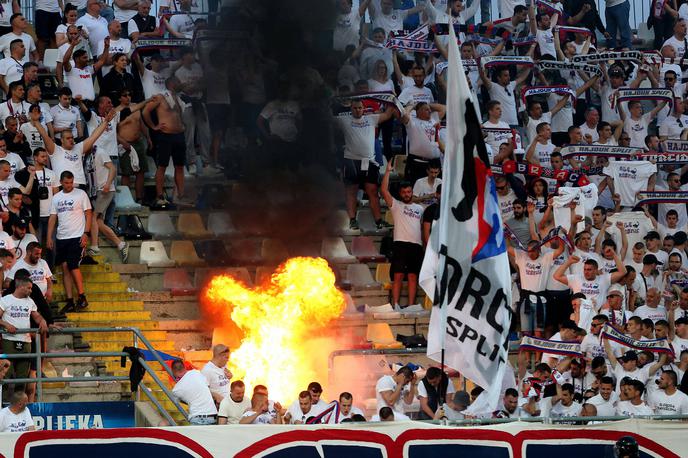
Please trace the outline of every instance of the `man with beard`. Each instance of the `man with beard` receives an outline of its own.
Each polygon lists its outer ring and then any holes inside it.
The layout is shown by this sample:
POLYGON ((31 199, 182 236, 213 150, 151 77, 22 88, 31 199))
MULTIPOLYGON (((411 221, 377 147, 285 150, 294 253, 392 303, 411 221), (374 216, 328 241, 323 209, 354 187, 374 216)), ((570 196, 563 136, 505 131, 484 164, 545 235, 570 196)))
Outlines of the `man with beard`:
POLYGON ((409 306, 416 304, 416 296, 418 277, 424 254, 422 245, 421 222, 424 207, 413 202, 412 185, 408 182, 402 182, 399 187, 400 201, 393 198, 389 190, 389 177, 393 166, 389 161, 381 185, 381 193, 394 218, 393 251, 391 270, 393 277, 392 293, 393 305, 397 308, 400 298, 403 279, 407 274, 409 306))

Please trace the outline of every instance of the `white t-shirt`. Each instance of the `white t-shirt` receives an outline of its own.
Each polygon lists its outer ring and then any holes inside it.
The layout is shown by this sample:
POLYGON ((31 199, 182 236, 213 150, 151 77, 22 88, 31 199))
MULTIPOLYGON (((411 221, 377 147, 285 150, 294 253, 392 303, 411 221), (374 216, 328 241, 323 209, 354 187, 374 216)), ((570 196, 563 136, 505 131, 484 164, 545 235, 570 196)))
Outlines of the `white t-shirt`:
POLYGON ((184 375, 175 385, 172 390, 172 394, 189 406, 189 419, 201 415, 216 415, 218 412, 208 387, 208 383, 204 375, 196 369, 187 371, 184 375))
POLYGON ((602 83, 600 96, 602 104, 601 120, 609 123, 620 120, 620 116, 616 110, 616 108, 612 109, 612 105, 614 102, 616 89, 612 88, 610 84, 602 83))
MULTIPOLYGON (((10 170, 9 181, 10 179, 14 187, 20 187, 13 178, 17 171, 23 169, 25 166, 25 164, 21 157, 17 153, 8 152, 4 157, 0 157, 0 160, 4 160, 10 163, 10 170)), ((3 198, 6 201, 7 194, 3 194, 3 198)))
POLYGON ((379 115, 375 114, 365 115, 358 119, 350 115, 337 117, 335 119, 343 133, 345 142, 344 151, 344 158, 358 160, 365 160, 374 161, 375 153, 375 131, 378 123, 379 115))
POLYGON ((77 238, 81 237, 84 233, 86 221, 85 218, 85 211, 92 209, 90 201, 86 193, 82 189, 74 188, 71 192, 67 193, 61 191, 53 196, 51 208, 51 215, 57 215, 57 228, 56 237, 61 240, 77 238))
POLYGON ((409 143, 409 153, 425 159, 439 158, 441 154, 437 140, 439 121, 434 113, 430 120, 423 120, 413 117, 411 117, 406 127, 409 143))
POLYGON ((439 178, 435 178, 433 185, 431 186, 428 181, 428 177, 424 177, 416 180, 413 187, 413 196, 422 196, 435 193, 437 188, 443 181, 439 178))
MULTIPOLYGON (((138 25, 133 18, 128 21, 127 32, 130 37, 134 34, 132 33, 136 33, 140 32, 138 25)), ((159 27, 160 23, 160 19, 156 17, 156 24, 155 22, 156 27, 159 27)))
POLYGON ((8 57, 0 60, 0 75, 4 76, 5 81, 8 85, 13 82, 21 80, 23 76, 23 69, 22 62, 16 61, 13 57, 8 57))
POLYGON ((398 200, 394 199, 390 210, 392 214, 394 222, 394 241, 408 242, 422 245, 422 236, 421 225, 423 212, 424 210, 422 205, 414 203, 406 204, 398 200))
POLYGON ((31 151, 35 151, 35 149, 40 147, 42 148, 46 147, 38 130, 38 128, 34 127, 31 123, 27 122, 22 124, 19 129, 22 133, 29 144, 31 151))
POLYGON ((71 150, 67 151, 63 147, 56 145, 53 153, 50 158, 53 169, 57 177, 59 178, 63 171, 67 170, 73 173, 75 185, 86 184, 86 178, 83 166, 83 160, 84 156, 83 151, 83 142, 76 144, 71 150))
MULTIPOLYGON (((108 122, 106 129, 97 140, 94 144, 98 152, 102 151, 112 157, 118 157, 117 138, 117 125, 120 121, 121 112, 117 112, 112 120, 108 122)), ((94 132, 97 128, 105 119, 91 110, 91 116, 87 124, 89 132, 94 132)))
MULTIPOLYGON (((499 148, 502 143, 511 143, 513 135, 508 124, 503 120, 501 120, 497 123, 493 123, 489 121, 484 122, 482 127, 490 129, 509 129, 508 131, 498 132, 488 132, 484 142, 491 146, 495 155, 499 150, 499 148)), ((493 163, 493 158, 490 158, 490 162, 493 163)))
MULTIPOLYGON (((589 332, 583 339, 581 343, 581 351, 584 353, 587 360, 591 360, 596 357, 602 357, 607 359, 606 351, 605 351, 604 346, 600 341, 599 335, 595 335, 589 332)), ((582 328, 587 331, 589 328, 582 328)))
POLYGON ((396 383, 392 376, 387 375, 380 378, 376 384, 376 389, 377 411, 384 407, 391 407, 393 411, 403 414, 405 401, 403 399, 406 393, 408 393, 409 389, 408 385, 403 388, 399 397, 393 406, 389 406, 380 393, 387 391, 394 391, 396 388, 396 383))
MULTIPOLYGON (((18 35, 12 32, 0 36, 0 50, 6 58, 10 58, 10 48, 11 42, 17 39, 21 39, 23 41, 25 48, 25 53, 20 62, 23 64, 29 62, 31 55, 30 53, 36 51, 36 45, 31 35, 24 33, 18 35)), ((9 4, 8 7, 11 11, 11 7, 9 4)))
POLYGON ((586 135, 590 135, 592 139, 593 143, 599 140, 599 134, 596 129, 597 125, 593 128, 588 127, 587 123, 584 123, 579 126, 584 139, 586 135))
POLYGON ((564 406, 562 402, 558 402, 552 406, 552 401, 553 397, 548 397, 540 400, 541 416, 556 418, 571 417, 579 417, 583 406, 579 403, 574 401, 568 406, 564 406))
POLYGON ((50 217, 50 209, 53 193, 53 188, 59 186, 59 183, 55 174, 52 170, 45 168, 39 171, 36 171, 35 184, 37 186, 44 186, 48 188, 48 198, 46 199, 40 200, 40 217, 50 217))
POLYGON ((122 24, 127 23, 131 20, 131 18, 137 14, 137 9, 124 9, 119 7, 116 2, 113 2, 114 15, 114 19, 122 24))
POLYGON ((358 8, 352 7, 351 11, 346 14, 338 14, 333 34, 333 49, 337 51, 344 51, 347 46, 350 45, 358 46, 360 37, 360 29, 361 17, 358 8))
POLYGON ((538 159, 539 163, 542 167, 551 168, 551 162, 550 158, 552 153, 556 147, 549 139, 546 144, 536 143, 535 147, 534 156, 538 159))
POLYGON ((175 32, 183 34, 186 38, 190 39, 193 38, 194 30, 195 25, 193 17, 189 14, 174 14, 169 20, 169 25, 171 29, 175 32))
MULTIPOLYGON (((202 368, 201 372, 206 378, 211 392, 219 394, 224 398, 228 398, 229 396, 230 381, 225 372, 225 368, 221 368, 215 365, 212 361, 208 361, 202 368)), ((245 396, 244 399, 248 403, 248 407, 250 407, 250 401, 245 396)))
POLYGON ((632 119, 630 115, 625 118, 623 130, 630 136, 630 147, 645 148, 645 138, 648 133, 648 126, 652 120, 651 113, 644 113, 639 120, 632 119))
POLYGON ((251 408, 251 404, 250 399, 246 396, 243 397, 242 401, 238 402, 232 400, 231 396, 227 395, 222 401, 219 406, 218 413, 218 417, 222 417, 226 418, 228 424, 238 424, 240 419, 246 411, 251 408))
POLYGON ((617 393, 611 392, 609 400, 604 400, 601 394, 597 394, 588 400, 587 403, 594 405, 597 409, 597 416, 614 416, 616 413, 616 405, 618 402, 619 397, 617 393))
MULTIPOLYGON (((14 326, 18 329, 26 329, 30 328, 30 319, 31 313, 37 311, 37 306, 30 297, 22 298, 15 297, 13 293, 0 298, 0 308, 3 312, 1 319, 6 322, 14 326)), ((31 334, 8 334, 3 334, 3 339, 13 341, 31 343, 31 334)))
MULTIPOLYGON (((69 127, 72 131, 73 136, 76 137, 78 133, 76 126, 77 121, 81 120, 79 110, 74 106, 62 107, 59 103, 50 108, 50 114, 52 115, 54 128, 63 129, 69 127)), ((56 138, 61 138, 61 132, 56 134, 56 138)))
POLYGON ((434 98, 430 89, 426 87, 418 88, 416 85, 403 89, 398 98, 401 103, 406 106, 410 104, 414 106, 420 102, 432 103, 434 102, 434 98))
POLYGON ((14 279, 15 273, 21 269, 25 269, 29 272, 32 282, 38 286, 42 293, 45 294, 47 290, 48 281, 52 281, 52 273, 47 263, 44 259, 41 259, 34 265, 29 264, 24 258, 20 258, 14 265, 6 275, 6 278, 10 279, 14 279))
POLYGON ((34 425, 29 409, 25 407, 21 413, 15 414, 11 411, 9 407, 4 407, 0 412, 0 432, 25 432, 30 430, 28 429, 34 425))
POLYGON ((295 101, 288 101, 274 100, 265 105, 259 116, 268 121, 270 133, 275 135, 287 142, 295 142, 299 134, 297 122, 301 115, 299 104, 295 101))
POLYGON ((616 192, 621 195, 621 205, 631 207, 635 205, 636 197, 637 192, 647 189, 648 180, 652 174, 657 173, 657 165, 647 161, 616 161, 608 163, 610 164, 602 170, 604 174, 613 178, 616 192))
POLYGON ((314 406, 311 407, 308 412, 304 413, 301 408, 299 404, 298 400, 287 409, 287 413, 291 414, 291 419, 290 423, 294 425, 297 421, 301 423, 305 423, 307 419, 318 414, 314 412, 314 406))
POLYGON ((65 71, 69 88, 71 89, 74 97, 81 95, 84 100, 94 101, 95 97, 95 93, 93 81, 94 70, 92 66, 87 66, 82 69, 72 66, 69 72, 65 71))
POLYGON ((12 238, 8 233, 3 230, 0 230, 0 248, 2 248, 10 251, 13 252, 15 247, 14 242, 12 238))
POLYGON ((26 253, 28 244, 32 242, 38 242, 37 237, 30 233, 28 233, 21 239, 16 239, 13 235, 12 240, 16 246, 15 251, 15 259, 23 258, 26 253))
POLYGON ((168 76, 163 73, 158 73, 146 68, 145 67, 143 75, 141 79, 145 97, 147 99, 153 97, 154 95, 161 94, 166 90, 165 81, 168 76))
POLYGON ((536 130, 538 125, 544 122, 551 124, 551 112, 543 112, 540 119, 535 120, 529 116, 528 121, 526 127, 526 131, 527 139, 529 144, 534 141, 537 134, 536 130))
POLYGON ((669 397, 664 390, 659 389, 649 394, 647 403, 654 411, 655 415, 684 415, 688 414, 688 396, 679 390, 669 397))
POLYGON ((506 87, 506 88, 494 82, 490 83, 489 94, 491 100, 495 100, 500 102, 502 107, 502 116, 501 120, 510 125, 517 125, 518 121, 516 107, 515 95, 514 93, 516 85, 516 81, 511 81, 506 87))
MULTIPOLYGON (((646 384, 650 377, 649 372, 649 367, 645 366, 641 368, 639 367, 632 371, 626 371, 623 367, 620 361, 613 369, 613 374, 617 382, 621 381, 624 377, 628 377, 634 380, 638 380, 644 384, 646 384)), ((619 393, 620 389, 619 383, 617 383, 616 393, 619 393)))
POLYGON ((553 252, 543 253, 537 260, 532 260, 529 256, 527 252, 520 250, 515 250, 515 262, 518 267, 521 281, 521 285, 524 290, 535 292, 541 292, 545 291, 553 263, 553 252))
POLYGON ((497 195, 503 222, 504 221, 507 221, 513 218, 514 215, 513 210, 513 202, 517 197, 514 191, 510 189, 508 194, 505 197, 499 194, 497 195))
MULTIPOLYGON (((641 211, 636 212, 622 212, 616 213, 608 217, 608 221, 612 223, 612 228, 616 229, 616 222, 623 222, 625 231, 627 236, 628 244, 629 248, 633 247, 637 242, 644 242, 644 236, 650 231, 655 230, 651 220, 641 211)), ((631 253, 627 253, 627 260, 632 258, 632 251, 628 249, 631 253)), ((620 241, 615 239, 618 248, 621 246, 620 241)))
MULTIPOLYGON (((85 27, 88 32, 90 48, 93 56, 98 56, 97 51, 98 47, 109 34, 108 29, 108 21, 104 18, 100 16, 96 17, 91 16, 88 12, 77 20, 76 25, 85 27)), ((70 81, 70 87, 73 89, 70 81)))
POLYGON ((588 300, 594 299, 598 309, 606 300, 607 291, 611 283, 611 274, 603 274, 597 276, 594 280, 590 281, 586 280, 582 275, 567 275, 568 282, 571 289, 574 294, 579 292, 584 294, 588 300))
POLYGON ((643 402, 639 405, 635 405, 630 401, 619 401, 616 408, 616 415, 625 416, 654 415, 653 409, 643 402))
POLYGON ((640 317, 642 319, 648 318, 655 322, 662 320, 667 320, 667 311, 665 307, 659 304, 656 308, 649 307, 648 305, 643 305, 635 309, 633 315, 640 317))
POLYGON ((354 415, 360 415, 365 417, 365 415, 362 410, 354 406, 352 406, 350 411, 348 414, 344 415, 345 414, 340 413, 339 417, 339 421, 340 423, 345 419, 350 418, 354 415))
MULTIPOLYGON (((417 397, 420 398, 422 397, 427 398, 428 394, 424 384, 422 381, 417 384, 417 397)), ((450 399, 453 397, 449 395, 452 395, 456 391, 453 383, 450 380, 447 385, 446 397, 450 399)))
POLYGON ((105 190, 104 188, 109 176, 110 170, 104 165, 108 163, 112 163, 111 157, 103 150, 97 149, 94 156, 95 180, 98 191, 116 191, 114 180, 110 183, 109 189, 105 190))
MULTIPOLYGON (((273 417, 269 412, 265 412, 255 418, 251 424, 269 424, 273 421, 273 417)), ((251 410, 247 410, 242 416, 242 418, 253 416, 257 413, 251 410)))
POLYGON ((374 0, 371 4, 371 9, 373 17, 373 28, 383 28, 386 36, 393 31, 403 30, 403 22, 408 14, 408 10, 393 9, 389 14, 383 14, 380 4, 380 0, 374 0))
POLYGON ((549 29, 543 30, 538 29, 536 32, 536 39, 539 49, 541 55, 547 54, 555 58, 556 58, 556 52, 554 44, 554 40, 551 26, 549 29))

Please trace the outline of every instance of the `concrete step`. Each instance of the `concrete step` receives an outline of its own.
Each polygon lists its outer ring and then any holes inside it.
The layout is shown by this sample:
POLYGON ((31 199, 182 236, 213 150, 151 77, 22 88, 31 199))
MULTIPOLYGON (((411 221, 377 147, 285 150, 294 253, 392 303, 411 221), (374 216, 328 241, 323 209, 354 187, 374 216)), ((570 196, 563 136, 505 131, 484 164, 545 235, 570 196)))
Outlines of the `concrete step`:
POLYGON ((183 302, 177 301, 173 302, 161 301, 144 301, 145 309, 151 312, 153 319, 173 319, 196 320, 201 318, 201 313, 198 301, 187 298, 187 300, 183 302))
MULTIPOLYGON (((115 282, 121 282, 120 274, 116 272, 109 272, 101 271, 89 272, 87 271, 82 273, 84 282, 87 283, 102 282, 106 283, 115 282)), ((63 275, 60 273, 54 276, 58 279, 58 283, 61 284, 63 275)))
MULTIPOLYGON (((88 288, 86 288, 86 293, 88 301, 104 302, 111 301, 125 301, 136 300, 129 291, 114 292, 100 292, 102 291, 89 292, 88 288)), ((53 300, 62 303, 63 306, 66 299, 63 291, 58 294, 54 292, 53 300)))
MULTIPOLYGON (((132 334, 127 332, 84 332, 80 334, 83 341, 92 342, 102 342, 117 341, 131 339, 132 334)), ((167 333, 164 331, 143 331, 143 335, 148 339, 154 341, 162 341, 167 340, 167 333)))
MULTIPOLYGON (((88 296, 90 293, 116 293, 127 292, 127 284, 124 282, 119 281, 115 282, 85 282, 84 285, 85 292, 88 296)), ((54 285, 53 292, 58 295, 63 295, 65 290, 63 284, 59 283, 54 285)))
MULTIPOLYGON (((69 323, 70 326, 79 327, 112 327, 114 326, 138 328, 140 330, 159 330, 159 324, 157 321, 147 320, 131 320, 117 321, 113 323, 113 320, 107 321, 103 318, 84 317, 83 320, 77 321, 69 320, 73 323, 69 323), (95 321, 88 321, 89 319, 95 321)), ((80 315, 85 315, 85 313, 81 311, 80 315)), ((79 315, 79 313, 75 313, 75 315, 79 315)))
POLYGON ((151 320, 151 313, 147 311, 122 311, 92 312, 88 310, 81 312, 72 312, 66 314, 69 321, 81 323, 91 321, 108 321, 117 322, 117 325, 126 326, 126 324, 120 323, 124 321, 136 321, 151 320))
MULTIPOLYGON (((126 346, 130 346, 134 343, 131 339, 130 341, 97 342, 88 342, 90 346, 90 350, 100 352, 121 351, 122 347, 126 346)), ((168 341, 153 341, 151 343, 156 350, 163 351, 174 350, 174 342, 168 341)))
MULTIPOLYGON (((144 303, 141 301, 89 301, 88 312, 128 311, 144 311, 145 309, 144 303)), ((64 305, 63 302, 60 307, 64 305)))

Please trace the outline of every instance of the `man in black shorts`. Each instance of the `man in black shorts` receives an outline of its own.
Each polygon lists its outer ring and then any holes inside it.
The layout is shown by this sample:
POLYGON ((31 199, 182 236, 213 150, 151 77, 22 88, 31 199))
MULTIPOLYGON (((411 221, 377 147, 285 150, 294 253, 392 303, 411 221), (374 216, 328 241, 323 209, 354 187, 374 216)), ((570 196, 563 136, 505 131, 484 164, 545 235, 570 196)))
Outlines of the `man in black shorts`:
POLYGON ((344 136, 344 180, 346 187, 346 202, 347 210, 350 220, 350 228, 354 230, 359 229, 356 214, 358 189, 362 186, 368 196, 372 212, 379 230, 388 226, 382 219, 378 194, 379 166, 375 160, 375 131, 378 125, 392 118, 395 112, 391 106, 382 114, 364 114, 365 110, 362 100, 353 100, 351 104, 351 116, 335 116, 335 121, 344 136))
POLYGON ((176 77, 172 76, 166 80, 166 90, 161 94, 154 96, 151 102, 146 105, 142 114, 144 121, 151 130, 151 138, 155 149, 156 173, 156 188, 157 194, 156 207, 163 207, 171 204, 164 196, 164 187, 165 171, 172 157, 174 168, 174 179, 177 190, 174 202, 179 205, 193 206, 194 202, 184 198, 184 168, 186 156, 186 145, 184 133, 184 125, 182 121, 182 103, 176 91, 180 83, 176 77), (153 122, 152 113, 156 114, 157 122, 153 122))
POLYGON ((413 191, 410 182, 401 182, 399 190, 400 200, 395 200, 389 191, 389 178, 392 167, 391 161, 387 166, 382 182, 380 191, 394 217, 394 238, 391 271, 393 277, 392 294, 393 306, 398 309, 404 275, 407 275, 408 293, 408 305, 415 305, 418 280, 418 275, 420 271, 424 255, 422 243, 421 226, 422 217, 424 210, 420 204, 413 203, 413 191))

